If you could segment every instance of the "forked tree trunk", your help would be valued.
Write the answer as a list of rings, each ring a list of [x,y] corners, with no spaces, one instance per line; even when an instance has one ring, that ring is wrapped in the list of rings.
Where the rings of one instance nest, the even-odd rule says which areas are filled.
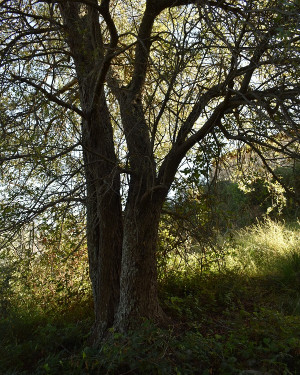
[[[123,220],[120,196],[120,179],[113,137],[113,130],[106,102],[104,87],[96,84],[98,72],[101,68],[105,52],[99,24],[99,14],[92,6],[83,17],[78,2],[60,2],[60,7],[68,33],[68,41],[76,67],[82,112],[86,115],[82,123],[82,140],[87,192],[87,239],[89,258],[90,276],[92,284],[95,310],[94,341],[99,341],[107,329],[113,325],[118,329],[124,331],[142,317],[161,322],[165,318],[159,304],[157,292],[156,249],[158,227],[161,209],[164,197],[158,194],[150,195],[144,200],[145,194],[154,187],[155,167],[150,145],[148,130],[144,120],[142,106],[136,102],[135,94],[128,96],[125,90],[122,95],[122,115],[130,156],[130,166],[133,172],[130,183],[128,200]]]

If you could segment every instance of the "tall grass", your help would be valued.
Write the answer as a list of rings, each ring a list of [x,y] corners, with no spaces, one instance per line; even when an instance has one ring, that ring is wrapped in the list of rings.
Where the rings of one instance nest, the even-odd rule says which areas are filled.
[[[251,276],[274,275],[290,278],[292,275],[295,281],[300,274],[300,227],[298,222],[294,229],[290,227],[283,222],[267,220],[260,222],[245,229],[240,230],[234,233],[233,238],[227,246],[227,252],[226,265],[230,268],[237,268]]]
[[[298,222],[292,226],[280,221],[275,221],[268,218],[248,227],[223,234],[216,234],[214,240],[208,241],[201,246],[195,245],[191,243],[188,250],[178,248],[169,254],[161,270],[161,278],[163,279],[166,274],[173,272],[181,274],[188,273],[197,273],[202,275],[227,271],[233,271],[251,277],[272,275],[285,278],[291,282],[298,280],[300,269],[300,223]]]

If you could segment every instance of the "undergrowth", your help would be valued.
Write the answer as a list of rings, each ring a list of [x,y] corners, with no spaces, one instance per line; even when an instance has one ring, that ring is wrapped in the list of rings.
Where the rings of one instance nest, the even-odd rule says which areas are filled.
[[[56,266],[59,271],[58,286],[53,280],[50,287],[46,279],[47,264],[32,263],[33,276],[28,272],[23,286],[7,264],[2,266],[0,285],[5,292],[0,297],[1,314],[0,321],[0,374],[11,375],[68,374],[72,375],[115,374],[195,374],[212,375],[251,374],[300,375],[300,226],[289,227],[283,223],[267,221],[218,239],[222,261],[217,260],[215,253],[205,258],[209,266],[203,267],[203,262],[197,261],[196,251],[185,256],[191,259],[190,265],[183,262],[165,262],[165,268],[160,270],[160,301],[170,320],[169,326],[158,327],[145,320],[139,328],[124,335],[111,329],[100,348],[89,347],[89,334],[93,319],[91,296],[87,290],[88,280],[84,285],[84,299],[78,292],[78,277],[73,281],[70,273],[66,269],[68,291],[61,289],[63,267]],[[76,258],[76,265],[85,270],[86,259]],[[37,271],[45,273],[39,277],[45,284],[39,283]],[[11,271],[9,281],[5,278],[7,270]],[[18,293],[23,294],[18,303]]]

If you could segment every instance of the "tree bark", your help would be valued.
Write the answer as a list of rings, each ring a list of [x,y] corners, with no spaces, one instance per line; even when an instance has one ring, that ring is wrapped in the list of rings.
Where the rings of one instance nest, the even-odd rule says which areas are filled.
[[[87,243],[89,259],[89,268],[94,300],[95,322],[92,337],[93,341],[99,341],[107,329],[113,325],[115,313],[119,302],[120,274],[123,230],[120,191],[120,177],[117,159],[114,148],[113,129],[107,104],[103,85],[97,86],[97,78],[105,57],[102,38],[99,23],[99,13],[92,7],[87,7],[85,16],[80,13],[80,4],[67,1],[60,4],[60,7],[67,33],[67,40],[74,60],[79,88],[81,107],[85,116],[82,120],[82,143],[87,194]]]
[[[104,98],[103,102],[94,113],[90,121],[83,122],[83,148],[87,190],[87,240],[89,259],[89,267],[94,299],[95,321],[93,336],[95,342],[102,337],[107,328],[113,325],[115,312],[119,302],[119,291],[123,227],[120,194],[120,179],[117,164],[112,145],[112,130]],[[103,160],[101,155],[105,155],[110,161]]]
[[[148,198],[148,202],[144,202],[142,198],[141,202],[129,201],[126,210],[124,218],[124,232],[122,254],[122,261],[120,291],[120,299],[119,306],[115,320],[115,327],[121,331],[125,331],[129,328],[133,328],[140,323],[142,318],[146,318],[158,323],[165,323],[166,317],[160,306],[158,298],[157,281],[157,270],[156,257],[158,229],[162,204],[164,200],[162,196],[158,197],[153,196]]]
[[[132,172],[128,194],[127,204],[123,219],[120,196],[120,179],[114,147],[113,131],[103,85],[98,85],[99,69],[102,69],[105,57],[98,19],[93,8],[89,8],[87,16],[81,17],[78,4],[71,2],[61,3],[62,12],[68,31],[68,42],[74,59],[79,86],[81,107],[85,117],[82,122],[82,140],[87,191],[87,235],[90,275],[94,297],[95,317],[93,340],[99,342],[108,328],[114,325],[118,330],[125,331],[143,317],[159,322],[165,320],[165,316],[159,304],[157,286],[156,250],[158,229],[161,210],[167,191],[156,190],[156,169],[151,147],[148,127],[145,120],[139,90],[120,90],[119,102],[126,140],[129,152],[129,161]]]

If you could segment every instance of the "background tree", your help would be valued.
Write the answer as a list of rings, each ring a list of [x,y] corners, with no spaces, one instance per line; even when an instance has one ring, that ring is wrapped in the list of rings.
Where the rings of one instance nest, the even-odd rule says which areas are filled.
[[[197,145],[209,147],[212,143],[219,151],[227,141],[242,142],[248,145],[258,154],[266,168],[273,171],[268,162],[268,151],[290,158],[299,158],[299,131],[298,120],[299,98],[299,3],[291,1],[245,1],[154,0],[125,2],[121,0],[43,1],[4,0],[0,2],[1,28],[1,104],[2,230],[11,234],[18,225],[32,220],[53,207],[67,207],[75,212],[79,204],[85,204],[87,217],[87,239],[90,271],[95,305],[95,339],[100,338],[109,326],[123,331],[144,316],[158,322],[166,320],[157,296],[156,245],[161,211],[178,169],[186,156]]]

